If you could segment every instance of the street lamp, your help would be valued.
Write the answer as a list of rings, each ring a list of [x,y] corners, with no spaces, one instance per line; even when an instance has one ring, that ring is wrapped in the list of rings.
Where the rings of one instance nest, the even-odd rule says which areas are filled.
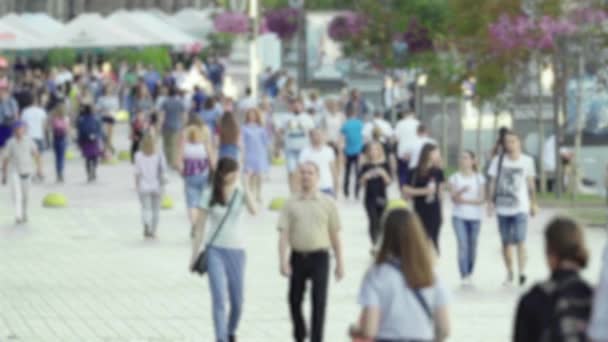
[[[417,114],[421,119],[423,115],[424,88],[425,87],[426,87],[428,79],[427,75],[423,73],[424,74],[419,74],[416,80],[416,84],[415,91],[416,101],[415,110]]]

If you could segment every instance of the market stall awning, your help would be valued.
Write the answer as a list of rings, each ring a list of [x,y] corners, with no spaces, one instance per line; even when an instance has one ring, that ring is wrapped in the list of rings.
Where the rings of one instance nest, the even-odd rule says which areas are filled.
[[[168,20],[169,25],[173,26],[184,32],[203,40],[206,40],[208,34],[214,32],[213,14],[215,13],[215,9],[198,10],[192,9],[184,9],[169,17]]]
[[[176,47],[186,47],[200,42],[200,40],[172,26],[155,16],[142,11],[126,12],[128,11],[117,11],[106,19],[115,26],[127,29],[131,32],[134,32],[156,41],[160,44]]]
[[[65,27],[63,23],[51,17],[45,13],[25,13],[18,16],[22,21],[30,27],[38,31],[47,35],[54,35]]]
[[[43,39],[17,27],[6,23],[0,22],[0,51],[19,51],[28,50],[47,49],[53,46],[48,39]]]
[[[67,24],[65,28],[58,32],[54,44],[59,47],[78,48],[101,48],[124,47],[138,47],[159,45],[159,43],[148,37],[143,36],[135,32],[131,32],[114,24],[107,21],[98,14],[82,14]]]

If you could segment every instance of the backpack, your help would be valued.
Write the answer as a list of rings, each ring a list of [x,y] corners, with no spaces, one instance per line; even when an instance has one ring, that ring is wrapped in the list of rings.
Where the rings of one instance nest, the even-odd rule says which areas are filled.
[[[99,132],[98,125],[97,121],[93,115],[85,115],[80,121],[78,127],[79,135],[79,139],[81,142],[92,141],[96,140]]]
[[[67,135],[68,129],[68,123],[66,119],[64,118],[55,117],[52,121],[52,127],[54,136],[61,137],[63,137]]]
[[[553,306],[552,315],[548,324],[545,328],[541,336],[541,342],[582,342],[587,341],[587,336],[586,332],[592,309],[593,300],[591,290],[588,296],[582,297],[567,292],[567,290],[577,285],[586,284],[578,275],[566,279],[559,283],[553,281],[549,281],[541,285],[543,292],[549,296]]]

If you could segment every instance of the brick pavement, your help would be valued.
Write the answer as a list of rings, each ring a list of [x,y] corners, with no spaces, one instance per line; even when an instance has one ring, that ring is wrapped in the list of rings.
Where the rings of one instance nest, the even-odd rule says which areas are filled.
[[[0,186],[0,269],[0,341],[214,341],[207,281],[186,272],[190,248],[180,179],[172,175],[169,191],[177,203],[174,209],[162,212],[158,242],[142,242],[139,218],[139,205],[134,191],[132,172],[129,163],[101,167],[98,184],[85,185],[83,161],[78,158],[68,163],[67,185],[58,186],[49,182],[33,187],[30,222],[26,227],[14,228],[8,188]],[[444,225],[441,244],[443,249],[438,268],[452,290],[451,307],[453,326],[452,341],[509,341],[511,318],[520,289],[503,287],[504,272],[500,255],[499,239],[493,219],[483,223],[475,287],[467,289],[459,287],[456,260],[455,237],[448,222]],[[277,254],[276,213],[265,210],[255,217],[245,217],[243,221],[249,228],[245,310],[239,333],[242,341],[290,341],[290,326],[286,300],[287,282],[278,273]],[[326,336],[326,342],[347,341],[346,329],[357,317],[356,297],[363,274],[370,262],[365,213],[360,203],[340,201],[347,275],[342,283],[331,283]],[[547,273],[544,265],[541,229],[550,214],[546,211],[530,223],[530,265],[528,274],[531,280],[542,279]],[[288,193],[283,168],[274,168],[265,185],[265,200]],[[603,231],[589,229],[588,239],[594,256],[586,276],[593,281],[597,278],[599,252],[605,240]],[[70,200],[69,208],[52,210],[40,207],[42,195],[52,191],[63,191]],[[46,167],[50,179],[50,160]],[[444,214],[449,218],[449,207]]]

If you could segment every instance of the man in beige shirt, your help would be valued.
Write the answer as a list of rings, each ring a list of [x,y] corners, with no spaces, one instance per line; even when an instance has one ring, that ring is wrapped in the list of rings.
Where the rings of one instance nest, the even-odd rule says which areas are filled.
[[[294,326],[294,341],[299,342],[304,341],[308,334],[302,311],[302,303],[306,286],[306,281],[310,279],[312,283],[312,299],[313,303],[312,324],[310,338],[311,342],[323,342],[323,332],[329,275],[329,250],[333,249],[336,260],[335,276],[338,281],[344,276],[341,242],[339,237],[340,221],[336,204],[332,198],[318,190],[319,172],[318,167],[312,162],[308,161],[301,164],[299,168],[301,192],[293,196],[285,205],[280,215],[278,229],[280,233],[279,250],[281,275],[290,278],[289,291],[289,303],[291,315]]]

